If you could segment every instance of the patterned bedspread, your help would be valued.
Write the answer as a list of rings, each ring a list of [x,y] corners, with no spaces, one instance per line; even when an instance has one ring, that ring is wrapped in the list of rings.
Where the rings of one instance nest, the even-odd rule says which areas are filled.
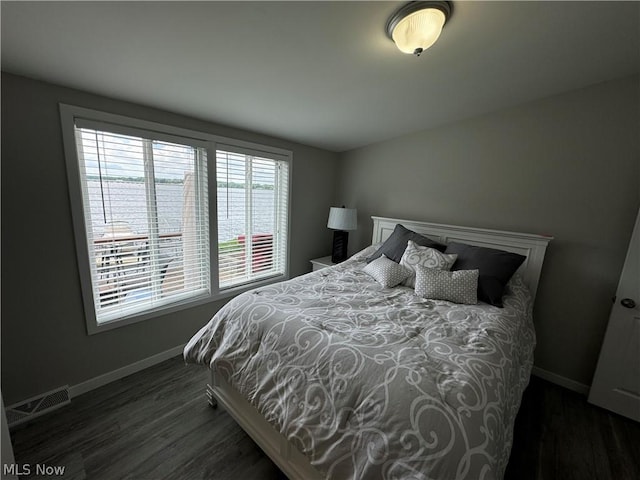
[[[511,280],[502,309],[484,304],[470,306],[420,299],[407,287],[383,288],[363,271],[367,250],[343,263],[278,284],[258,288],[232,299],[192,338],[185,349],[185,361],[213,367],[307,457],[317,470],[332,479],[502,479],[510,453],[514,420],[531,371],[535,341],[529,293],[518,275]]]

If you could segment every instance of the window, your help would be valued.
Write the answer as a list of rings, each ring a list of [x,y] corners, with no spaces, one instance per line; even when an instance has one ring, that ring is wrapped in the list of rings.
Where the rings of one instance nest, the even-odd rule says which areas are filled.
[[[287,237],[288,162],[281,160],[229,150],[229,146],[216,150],[218,225],[219,284],[221,288],[232,287],[275,275],[283,275],[286,267]]]
[[[288,274],[288,212],[290,153],[282,150],[70,106],[62,105],[61,109],[75,233],[88,329],[90,333],[148,318],[156,314],[233,294],[256,285],[285,279]]]
[[[155,139],[148,132],[144,136],[115,133],[106,125],[90,128],[78,119],[74,128],[79,171],[82,183],[82,201],[86,240],[88,248],[93,305],[97,323],[107,322],[188,298],[211,294],[209,250],[208,206],[206,149],[183,143],[168,142]]]

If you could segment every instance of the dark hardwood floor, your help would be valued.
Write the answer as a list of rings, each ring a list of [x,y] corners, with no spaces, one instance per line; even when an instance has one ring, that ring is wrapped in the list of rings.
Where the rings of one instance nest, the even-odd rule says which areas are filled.
[[[631,420],[588,403],[585,396],[555,385],[536,377],[531,377],[531,381],[524,394],[514,429],[514,441],[509,464],[505,476],[506,480],[560,479],[565,480],[627,480],[640,479],[640,423]]]
[[[186,366],[180,356],[73,399],[71,404],[40,418],[11,432],[16,463],[29,463],[34,470],[36,463],[67,466],[64,478],[97,480],[196,479],[279,479],[279,471],[252,441],[221,408],[211,409],[207,403],[204,389],[208,375],[206,369],[194,366]]]
[[[185,365],[178,357],[73,399],[70,405],[17,428],[11,432],[16,462],[30,465],[33,473],[36,464],[65,467],[65,475],[58,478],[107,480],[186,479],[248,479],[273,480],[282,478],[275,466],[222,409],[209,409],[204,394],[207,373],[204,369]],[[620,480],[640,478],[640,424],[588,404],[583,396],[533,377],[525,393],[516,424],[512,454],[505,478],[509,480],[545,479]],[[33,475],[19,478],[38,478]]]

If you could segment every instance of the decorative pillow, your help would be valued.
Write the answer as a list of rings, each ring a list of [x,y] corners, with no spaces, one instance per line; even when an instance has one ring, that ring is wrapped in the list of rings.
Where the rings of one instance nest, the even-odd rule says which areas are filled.
[[[411,271],[411,275],[402,283],[409,287],[415,287],[415,272],[417,264],[429,268],[434,268],[440,270],[450,270],[457,258],[456,254],[445,254],[433,248],[421,246],[409,239],[407,247],[400,261],[400,265],[404,266]]]
[[[408,240],[412,240],[419,245],[434,248],[442,252],[446,250],[446,245],[437,242],[429,238],[412,231],[401,225],[397,224],[393,232],[377,251],[372,256],[367,259],[368,264],[383,254],[397,263],[399,263],[407,246]]]
[[[404,281],[411,273],[408,269],[389,259],[383,254],[383,255],[370,263],[363,268],[363,271],[371,276],[384,287],[393,287]]]
[[[470,270],[448,271],[429,268],[418,265],[416,267],[416,276],[415,293],[420,296],[431,299],[444,300],[462,304],[477,304],[477,295],[479,272],[478,270]]]
[[[502,307],[502,298],[507,283],[526,258],[521,255],[501,250],[456,243],[450,243],[447,247],[445,254],[458,254],[457,260],[452,268],[453,271],[479,269],[478,299],[495,306]]]

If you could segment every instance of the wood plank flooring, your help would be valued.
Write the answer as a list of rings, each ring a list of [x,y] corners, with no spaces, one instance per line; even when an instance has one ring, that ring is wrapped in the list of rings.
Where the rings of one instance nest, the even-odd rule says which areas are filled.
[[[533,376],[524,395],[514,429],[514,441],[509,464],[505,476],[505,480],[540,480],[544,479],[581,480],[627,480],[640,479],[640,424],[631,420],[590,404],[586,401],[586,397]]]
[[[264,454],[221,408],[213,409],[207,405],[204,387],[208,377],[206,369],[184,364],[181,358],[177,357],[113,383],[82,395],[72,400],[71,404],[11,432],[16,462],[31,464],[63,465],[67,467],[64,478],[97,480],[190,479],[279,479],[279,471]]]
[[[65,475],[57,478],[101,480],[147,480],[247,479],[274,480],[283,478],[276,467],[222,409],[209,409],[204,394],[207,373],[205,369],[187,365],[178,357],[73,399],[69,405],[11,431],[16,462],[30,465],[33,473],[36,465],[65,466]],[[577,479],[620,480],[640,478],[640,424],[588,404],[583,396],[533,377],[524,397],[516,425],[511,459],[505,476],[507,480]],[[19,478],[40,478],[26,475]]]

